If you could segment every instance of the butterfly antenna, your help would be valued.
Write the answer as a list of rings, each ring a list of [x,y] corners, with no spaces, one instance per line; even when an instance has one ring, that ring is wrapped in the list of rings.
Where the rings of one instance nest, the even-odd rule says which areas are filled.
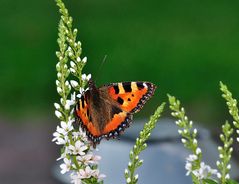
[[[100,72],[101,72],[103,66],[106,61],[107,55],[105,55],[100,65],[95,78],[95,80],[96,82],[98,78],[99,79],[98,77]]]

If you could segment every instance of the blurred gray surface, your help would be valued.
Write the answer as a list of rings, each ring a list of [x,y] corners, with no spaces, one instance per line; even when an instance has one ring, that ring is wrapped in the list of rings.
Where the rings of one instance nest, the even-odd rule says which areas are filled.
[[[56,156],[59,154],[57,150],[57,146],[51,142],[52,136],[53,131],[55,131],[56,124],[52,120],[46,119],[40,119],[36,120],[30,119],[32,120],[26,120],[23,122],[16,122],[14,123],[8,120],[0,120],[0,184],[60,184],[52,175],[51,169],[53,164],[55,164]]]
[[[157,126],[154,130],[148,143],[148,147],[139,157],[144,160],[143,165],[135,172],[139,174],[139,184],[150,184],[154,183],[161,184],[192,184],[190,177],[185,176],[186,171],[185,168],[185,159],[190,153],[185,149],[180,141],[180,136],[178,135],[177,128],[173,120],[167,119],[162,119],[157,124]],[[109,141],[103,140],[98,147],[100,149],[95,153],[102,157],[100,164],[100,171],[108,176],[104,180],[104,184],[120,184],[125,183],[124,175],[124,171],[129,161],[129,153],[140,130],[142,130],[144,124],[147,120],[134,121],[134,122],[130,128],[126,130],[125,134],[121,138],[121,140],[111,140]],[[209,133],[205,128],[197,127],[199,134],[199,145],[203,153],[203,161],[207,164],[216,169],[216,161],[218,160],[217,145],[212,140]],[[69,183],[69,179],[68,175],[61,175],[58,165],[54,172],[60,180],[65,183]],[[232,159],[232,170],[231,177],[238,177],[238,173],[239,167]]]

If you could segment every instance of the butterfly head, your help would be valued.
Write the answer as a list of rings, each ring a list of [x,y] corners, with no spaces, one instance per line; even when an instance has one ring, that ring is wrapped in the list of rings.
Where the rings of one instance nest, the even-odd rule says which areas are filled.
[[[94,81],[92,80],[94,79],[90,79],[88,82],[89,90],[91,91],[95,91],[97,88]]]

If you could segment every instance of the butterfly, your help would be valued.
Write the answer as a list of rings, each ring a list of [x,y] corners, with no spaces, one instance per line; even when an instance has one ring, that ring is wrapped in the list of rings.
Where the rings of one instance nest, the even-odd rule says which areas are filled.
[[[99,144],[103,137],[107,139],[107,140],[111,138],[118,138],[131,123],[132,122],[133,114],[141,110],[144,104],[153,96],[156,86],[149,82],[125,82],[106,84],[101,87],[97,88],[93,80],[91,78],[88,83],[89,89],[84,92],[81,96],[76,104],[75,109],[76,123],[77,121],[84,131],[85,130],[89,140],[92,142],[94,149],[98,143]]]

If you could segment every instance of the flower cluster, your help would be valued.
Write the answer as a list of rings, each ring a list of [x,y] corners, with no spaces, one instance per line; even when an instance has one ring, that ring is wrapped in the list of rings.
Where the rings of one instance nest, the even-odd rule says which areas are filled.
[[[180,101],[175,98],[175,97],[168,95],[170,104],[170,108],[173,112],[171,113],[173,117],[174,117],[178,119],[175,123],[179,128],[178,132],[182,137],[181,141],[184,145],[192,154],[189,155],[186,159],[186,163],[185,168],[187,171],[186,175],[190,175],[191,174],[193,182],[194,183],[200,183],[206,179],[209,179],[212,175],[216,175],[218,174],[217,170],[213,169],[209,166],[202,162],[202,152],[200,147],[199,149],[197,138],[197,134],[198,132],[196,128],[193,128],[193,122],[188,120],[188,118],[185,114],[185,109],[182,107],[180,107]]]
[[[232,93],[228,90],[227,86],[221,82],[220,83],[220,88],[223,93],[222,96],[227,102],[226,103],[228,107],[229,111],[229,112],[233,118],[234,119],[233,124],[236,128],[237,129],[236,131],[238,135],[237,140],[239,143],[239,115],[238,110],[239,112],[237,105],[237,100],[232,97]]]
[[[135,174],[135,170],[142,165],[143,161],[144,160],[139,159],[139,155],[147,146],[146,142],[149,138],[151,134],[151,131],[155,128],[156,124],[156,123],[159,118],[160,117],[165,105],[165,103],[162,103],[156,110],[154,114],[154,115],[151,116],[149,122],[145,124],[143,130],[141,131],[140,132],[139,138],[136,139],[136,143],[133,147],[133,148],[130,152],[129,158],[130,156],[130,161],[128,164],[128,169],[125,169],[125,173],[126,183],[129,184],[136,184],[138,180],[138,174]]]
[[[202,153],[200,148],[198,147],[197,134],[198,132],[196,128],[193,129],[193,122],[188,120],[188,118],[185,114],[185,109],[182,107],[180,107],[180,101],[175,98],[175,97],[168,95],[170,104],[170,108],[173,112],[171,113],[173,117],[177,118],[178,120],[175,122],[176,124],[179,128],[178,132],[182,137],[182,139],[181,140],[185,147],[191,151],[195,157],[196,159],[192,162],[194,162],[193,166],[193,170],[198,168],[199,170],[202,157]]]
[[[85,87],[90,79],[91,75],[82,74],[82,70],[88,60],[85,56],[82,60],[80,57],[81,51],[81,43],[76,41],[77,33],[77,29],[72,30],[72,19],[69,15],[67,10],[61,0],[55,0],[60,9],[60,13],[62,14],[59,25],[59,36],[58,40],[59,50],[56,54],[59,61],[56,66],[57,74],[56,87],[57,85],[57,91],[60,97],[60,103],[54,103],[56,116],[60,121],[60,125],[57,126],[56,130],[53,134],[53,142],[62,146],[61,151],[61,156],[56,160],[60,160],[63,162],[60,166],[62,175],[69,172],[73,183],[77,184],[90,183],[100,183],[104,175],[100,174],[98,167],[98,161],[101,159],[100,156],[94,155],[90,143],[87,138],[86,134],[82,131],[80,127],[74,127],[75,122],[74,111],[74,107],[78,98],[85,92]],[[68,80],[71,74],[77,80]]]
[[[200,163],[200,167],[197,169],[193,169],[194,167],[195,162],[198,158],[198,156],[196,155],[190,154],[192,155],[189,155],[186,159],[186,163],[185,168],[187,171],[186,175],[188,175],[192,173],[192,174],[197,177],[196,178],[200,181],[204,179],[206,179],[212,176],[213,175],[217,175],[218,173],[216,169],[211,169],[211,167],[207,165],[203,162]]]

